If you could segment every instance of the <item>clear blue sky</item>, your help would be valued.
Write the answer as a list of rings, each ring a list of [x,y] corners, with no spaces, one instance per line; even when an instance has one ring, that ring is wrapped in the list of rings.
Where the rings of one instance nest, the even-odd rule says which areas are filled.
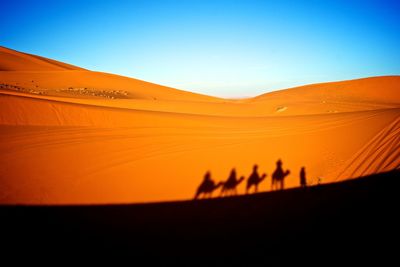
[[[339,0],[301,1],[251,1],[220,0],[154,1],[150,0],[130,1],[72,0],[38,1],[1,0],[0,45],[74,64],[89,69],[119,74],[191,91],[226,97],[252,96],[276,89],[311,83],[383,75],[400,75],[400,1],[343,1]]]

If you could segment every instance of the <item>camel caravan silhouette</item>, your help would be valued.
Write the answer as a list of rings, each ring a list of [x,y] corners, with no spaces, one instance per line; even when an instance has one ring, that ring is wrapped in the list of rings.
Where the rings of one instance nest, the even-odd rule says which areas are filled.
[[[205,198],[211,198],[214,191],[221,187],[220,197],[227,196],[234,196],[238,194],[237,189],[238,185],[245,180],[245,176],[241,176],[238,180],[236,170],[234,167],[231,171],[227,180],[216,183],[214,180],[212,180],[210,171],[207,171],[202,182],[198,187],[194,197],[194,199],[199,199],[202,195],[204,199]],[[271,177],[271,191],[279,189],[282,190],[284,189],[284,181],[286,177],[290,174],[290,170],[284,171],[282,167],[282,162],[279,158],[276,164],[276,168]],[[258,187],[261,182],[267,178],[267,174],[263,173],[261,176],[258,172],[258,166],[256,163],[253,167],[253,170],[247,180],[245,193],[248,194],[254,186],[254,193],[258,193]],[[303,166],[300,176],[301,176],[301,187],[305,186],[305,171]]]

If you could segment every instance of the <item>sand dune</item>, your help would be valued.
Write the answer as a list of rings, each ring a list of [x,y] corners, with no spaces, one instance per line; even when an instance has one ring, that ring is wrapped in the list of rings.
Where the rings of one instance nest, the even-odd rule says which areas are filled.
[[[84,70],[62,63],[1,48],[0,61],[0,159],[0,203],[110,203],[156,201],[191,198],[205,171],[210,170],[215,180],[227,179],[231,167],[236,167],[239,175],[249,176],[253,163],[260,164],[260,171],[268,173],[267,180],[260,185],[261,191],[270,190],[270,176],[279,157],[283,160],[283,167],[292,170],[286,181],[287,187],[298,186],[298,174],[301,166],[305,166],[310,183],[326,183],[399,168],[400,162],[400,93],[400,76],[377,77],[348,81],[311,85],[269,93],[253,98],[238,100],[223,99],[187,92],[121,76]],[[239,192],[244,192],[244,184],[240,184]],[[30,67],[22,70],[23,65]]]
[[[0,66],[0,71],[28,71],[32,70],[41,71],[48,71],[71,70],[83,70],[82,68],[61,62],[46,58],[38,56],[20,52],[0,46],[0,59],[1,57]]]

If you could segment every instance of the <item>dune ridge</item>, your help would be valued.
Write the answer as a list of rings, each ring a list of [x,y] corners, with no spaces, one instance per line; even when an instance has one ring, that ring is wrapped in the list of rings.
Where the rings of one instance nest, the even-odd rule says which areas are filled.
[[[215,180],[226,180],[231,168],[236,167],[239,175],[249,176],[253,164],[259,164],[261,172],[267,172],[267,179],[259,185],[261,191],[270,190],[270,177],[278,158],[282,159],[284,167],[290,169],[291,173],[286,180],[286,187],[298,186],[300,168],[305,165],[309,184],[332,182],[400,168],[399,124],[400,114],[400,76],[373,77],[348,81],[308,85],[265,94],[252,98],[237,100],[225,99],[187,92],[131,78],[86,70],[67,64],[15,51],[0,47],[0,187],[0,203],[47,204],[118,203],[174,200],[191,198],[204,173],[209,169]],[[244,183],[237,190],[244,193]]]
[[[83,70],[85,69],[76,66],[54,60],[39,56],[26,53],[19,52],[2,46],[0,46],[0,59],[1,57],[0,66],[0,71],[18,71],[37,70],[41,71],[64,70]]]

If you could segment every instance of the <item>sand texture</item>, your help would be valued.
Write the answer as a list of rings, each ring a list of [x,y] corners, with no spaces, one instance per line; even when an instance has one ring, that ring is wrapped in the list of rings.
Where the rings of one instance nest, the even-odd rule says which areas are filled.
[[[285,181],[287,188],[298,186],[300,167],[305,166],[309,184],[328,183],[396,169],[400,167],[400,76],[373,77],[355,80],[308,85],[265,94],[252,98],[237,100],[224,99],[192,93],[117,75],[95,72],[52,60],[0,47],[0,203],[46,204],[123,203],[174,200],[192,198],[205,172],[209,170],[214,181],[227,180],[231,168],[235,167],[239,176],[249,177],[253,164],[258,164],[260,173],[266,173],[268,178],[260,184],[259,191],[266,191],[271,189],[271,175],[279,158],[283,161],[283,168],[292,171]],[[238,188],[239,193],[244,193],[245,181]]]

